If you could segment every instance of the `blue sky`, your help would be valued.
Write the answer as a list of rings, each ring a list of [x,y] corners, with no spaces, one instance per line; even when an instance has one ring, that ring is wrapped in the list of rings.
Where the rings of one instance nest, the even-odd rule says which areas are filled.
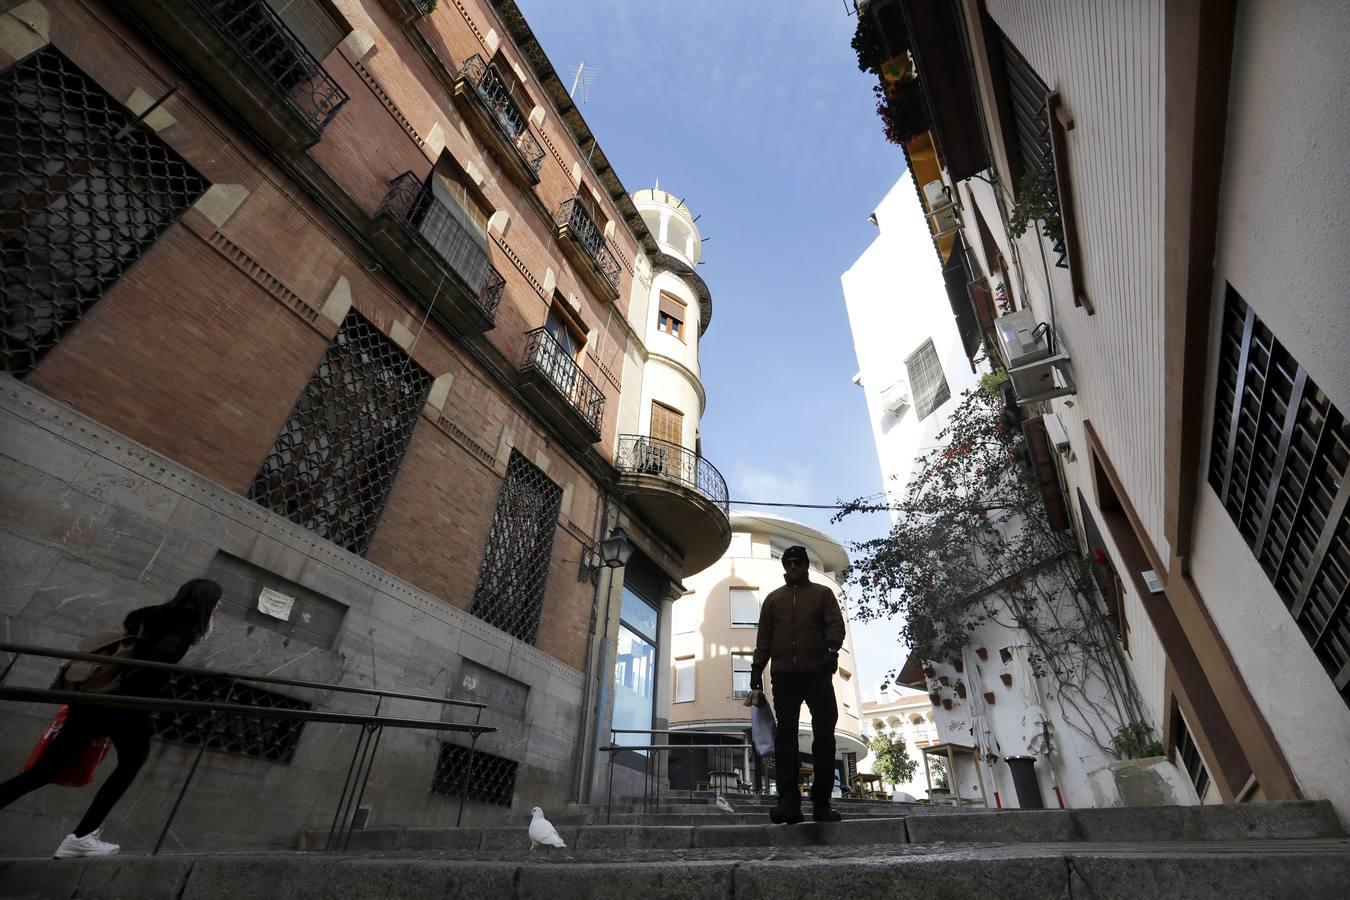
[[[687,201],[707,239],[701,271],[713,294],[714,316],[700,349],[708,406],[702,421],[703,452],[726,476],[733,499],[816,503],[877,493],[882,485],[861,389],[850,382],[857,368],[839,278],[877,234],[866,217],[905,169],[900,149],[884,141],[871,89],[875,77],[859,73],[850,43],[856,21],[841,0],[687,0],[679,4],[626,0],[516,0],[565,83],[580,60],[596,73],[582,112],[629,192],[659,184]],[[854,628],[861,686],[866,695],[901,652],[890,626],[874,624]],[[888,527],[885,516],[830,525],[828,510],[773,510],[825,530],[844,542],[871,537]]]

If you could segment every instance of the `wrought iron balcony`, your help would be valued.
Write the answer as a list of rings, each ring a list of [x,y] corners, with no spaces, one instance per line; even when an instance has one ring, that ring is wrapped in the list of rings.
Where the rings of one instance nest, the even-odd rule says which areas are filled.
[[[436,198],[430,177],[425,181],[408,171],[393,180],[371,228],[370,238],[431,309],[433,317],[460,334],[476,334],[491,329],[506,281],[489,262],[486,237],[455,202]]]
[[[522,112],[511,92],[508,82],[494,65],[487,63],[480,55],[473,55],[462,64],[452,94],[465,120],[512,177],[522,186],[528,188],[539,183],[539,171],[545,152],[530,130],[527,115]]]
[[[126,0],[127,9],[155,36],[163,39],[268,141],[288,149],[301,149],[313,145],[349,97],[265,0]]]
[[[521,369],[523,389],[543,415],[555,424],[579,447],[600,441],[605,397],[598,387],[544,327],[529,331]]]
[[[630,497],[632,502],[655,529],[681,550],[684,558],[684,576],[691,575],[707,567],[724,553],[730,542],[729,495],[725,481],[716,467],[703,457],[679,444],[647,436],[619,435],[614,458],[620,486]]]
[[[565,250],[597,290],[612,300],[619,297],[620,267],[612,252],[607,248],[604,236],[578,198],[573,197],[560,205],[558,216],[558,233]]]
[[[431,13],[438,6],[438,0],[382,0],[382,4],[390,15],[397,21],[406,23]]]

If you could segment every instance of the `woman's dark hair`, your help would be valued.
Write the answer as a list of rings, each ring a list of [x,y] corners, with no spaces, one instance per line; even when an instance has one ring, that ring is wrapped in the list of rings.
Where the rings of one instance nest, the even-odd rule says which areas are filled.
[[[164,606],[170,609],[187,609],[193,612],[197,623],[199,636],[205,635],[213,612],[223,593],[221,586],[215,581],[208,579],[193,579],[182,585],[175,596]]]

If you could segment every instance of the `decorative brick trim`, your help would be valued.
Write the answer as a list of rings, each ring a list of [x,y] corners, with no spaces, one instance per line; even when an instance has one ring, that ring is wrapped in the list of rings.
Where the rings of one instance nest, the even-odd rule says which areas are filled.
[[[304,301],[301,297],[291,290],[241,248],[234,244],[219,231],[212,233],[207,242],[241,271],[304,321],[322,332],[322,328],[318,324],[319,312]]]
[[[612,369],[608,366],[595,355],[588,350],[587,355],[595,364],[597,368],[606,379],[617,389],[621,390],[621,381],[614,373]]]
[[[426,147],[426,142],[420,135],[393,100],[383,89],[362,61],[358,60],[351,63],[352,67],[360,76],[375,97],[384,105],[387,110],[419,147]]]
[[[537,130],[546,145],[559,165],[570,179],[571,175],[571,167],[567,165],[563,157],[549,137],[546,130],[541,125]]]
[[[495,454],[490,451],[461,429],[441,412],[427,405],[423,411],[424,416],[428,419],[439,429],[486,467],[495,471]]]
[[[586,532],[570,520],[566,518],[562,518],[559,523],[560,527],[579,541],[584,546],[589,546],[596,542]]]
[[[455,6],[458,10],[466,23],[481,44],[486,48],[486,37],[473,20],[467,9],[461,0],[453,0]]]
[[[541,298],[547,299],[547,293],[542,282],[531,272],[524,261],[511,247],[500,234],[494,234],[493,238],[508,258],[523,275]]]

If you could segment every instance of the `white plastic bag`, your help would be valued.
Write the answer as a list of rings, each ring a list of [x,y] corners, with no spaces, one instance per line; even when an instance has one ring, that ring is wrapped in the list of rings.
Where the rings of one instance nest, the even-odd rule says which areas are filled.
[[[762,692],[757,692],[758,696],[757,701],[751,708],[751,726],[753,743],[757,752],[760,756],[772,755],[775,751],[775,743],[776,725],[772,710]]]

